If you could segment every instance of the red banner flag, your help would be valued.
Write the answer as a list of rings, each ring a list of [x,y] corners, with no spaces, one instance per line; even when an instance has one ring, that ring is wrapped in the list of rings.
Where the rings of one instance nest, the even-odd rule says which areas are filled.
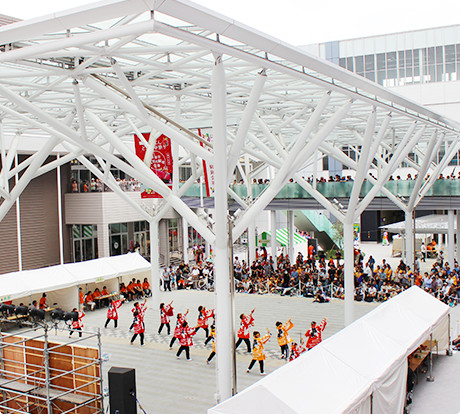
[[[150,168],[161,180],[167,184],[172,184],[173,162],[171,148],[171,141],[169,138],[162,134],[156,140]],[[134,137],[135,151],[137,156],[143,161],[144,160],[147,149],[136,134]],[[142,184],[141,185],[141,198],[161,198],[161,195],[155,192],[150,188]],[[142,133],[144,138],[148,143],[150,138],[150,133]]]

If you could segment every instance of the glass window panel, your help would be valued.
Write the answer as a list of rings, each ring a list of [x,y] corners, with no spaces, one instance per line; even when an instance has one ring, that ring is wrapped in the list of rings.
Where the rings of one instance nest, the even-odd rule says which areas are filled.
[[[420,66],[420,50],[418,49],[414,49],[413,52],[413,59],[414,67],[416,67]]]
[[[389,52],[391,53],[387,53],[387,67],[388,69],[392,69],[396,68],[396,52]]]
[[[405,55],[404,51],[399,51],[398,54],[398,77],[402,79],[403,78],[405,78]]]
[[[378,71],[377,72],[377,82],[382,85],[383,85],[384,81],[386,78],[386,72],[384,70],[380,70]]]
[[[110,233],[112,234],[116,234],[120,233],[120,223],[109,224],[110,229]]]
[[[448,63],[455,62],[455,45],[447,45],[444,47],[445,57],[445,62]]]
[[[346,68],[346,59],[344,58],[340,58],[339,61],[339,66],[343,67],[341,68]]]
[[[387,69],[388,67],[387,74],[387,78],[389,79],[393,79],[397,77],[396,64],[396,52],[389,52],[391,53],[387,53]]]
[[[434,47],[430,47],[429,49],[428,47],[428,65],[435,65],[435,49]]]
[[[406,50],[405,53],[406,64],[406,68],[412,67],[413,65],[413,61],[412,50]]]
[[[381,53],[376,55],[377,65],[377,69],[380,70],[385,70],[386,66],[385,65],[385,54],[383,53]]]
[[[438,82],[442,81],[443,71],[443,66],[441,65],[437,65],[436,70],[436,81]]]
[[[355,69],[356,73],[363,74],[364,70],[363,56],[356,56],[355,59]]]
[[[446,63],[446,73],[454,73],[455,71],[455,62],[451,62],[453,63]]]
[[[365,68],[366,72],[371,72],[375,70],[374,59],[374,55],[366,55],[365,58]]]
[[[443,63],[443,48],[442,46],[438,46],[437,48],[436,46],[436,64],[438,65],[442,65]]]
[[[354,71],[353,58],[354,57],[348,57],[347,60],[347,69],[351,71]]]
[[[366,71],[365,77],[370,80],[375,81],[375,72],[373,71]]]
[[[128,231],[128,224],[126,223],[120,223],[120,232],[123,233],[127,233]]]

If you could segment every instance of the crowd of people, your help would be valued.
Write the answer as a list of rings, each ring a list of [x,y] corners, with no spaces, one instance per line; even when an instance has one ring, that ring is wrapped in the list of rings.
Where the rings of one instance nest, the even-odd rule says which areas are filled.
[[[255,294],[277,293],[281,295],[294,295],[312,298],[317,302],[326,303],[332,298],[344,299],[344,267],[341,252],[337,251],[334,258],[327,258],[325,253],[311,251],[305,258],[300,252],[292,263],[287,255],[281,254],[277,257],[276,264],[272,257],[267,254],[265,248],[261,248],[256,260],[249,266],[247,262],[236,257],[234,261],[235,292]],[[459,302],[459,292],[457,288],[460,281],[460,267],[456,260],[452,267],[444,259],[443,250],[438,251],[437,258],[430,271],[420,272],[420,259],[416,259],[414,270],[402,260],[395,269],[384,259],[378,265],[372,256],[366,258],[362,250],[355,248],[354,294],[355,300],[369,302],[384,301],[415,284],[452,307]],[[182,262],[176,267],[170,266],[167,270],[167,276],[163,283],[164,289],[192,289],[213,290],[214,271],[212,262],[204,258],[191,266]],[[425,260],[424,254],[421,259]]]

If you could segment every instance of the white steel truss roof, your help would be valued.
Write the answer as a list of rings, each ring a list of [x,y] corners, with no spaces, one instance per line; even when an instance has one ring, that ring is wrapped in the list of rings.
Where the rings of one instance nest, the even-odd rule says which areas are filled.
[[[164,203],[147,212],[134,203],[150,223],[158,223],[170,205],[215,246],[216,291],[221,303],[217,323],[219,349],[218,360],[224,374],[231,368],[224,359],[230,352],[231,335],[218,327],[231,313],[228,299],[227,202],[227,194],[240,204],[241,210],[234,216],[232,236],[234,240],[249,226],[289,179],[293,178],[325,208],[345,225],[345,237],[352,244],[352,223],[380,191],[407,213],[411,213],[435,179],[460,148],[460,125],[350,72],[186,0],[108,0],[43,17],[0,27],[0,141],[1,157],[0,190],[0,221],[33,178],[76,158],[123,197],[123,193],[110,173],[110,166],[114,165],[163,195]],[[302,177],[301,171],[328,155],[356,173],[347,211],[332,204]],[[149,169],[152,153],[142,161],[134,154],[133,135],[153,131],[168,135],[172,140],[175,171],[171,190]],[[211,221],[195,214],[180,198],[202,173],[201,159],[213,163],[216,170],[215,213]],[[383,188],[389,177],[404,162],[418,171],[418,177],[411,197],[404,201]],[[273,177],[267,189],[257,198],[240,199],[229,186],[236,168],[247,183],[269,167]],[[353,300],[353,247],[344,253],[351,267],[345,267],[345,297]],[[19,144],[35,142],[33,155],[16,166],[14,162]],[[193,175],[183,186],[178,186],[178,164],[191,164]],[[211,128],[214,141],[210,144],[198,136],[197,128]],[[365,179],[375,185],[362,200],[358,194]],[[229,382],[221,377],[219,385],[223,398],[229,397]],[[344,145],[353,147],[359,156],[351,158],[341,150]],[[44,165],[50,153],[60,152],[60,158]],[[19,172],[23,173],[13,187],[10,180]],[[368,174],[371,165],[378,170],[376,178]],[[97,166],[88,160],[87,154],[96,156]]]

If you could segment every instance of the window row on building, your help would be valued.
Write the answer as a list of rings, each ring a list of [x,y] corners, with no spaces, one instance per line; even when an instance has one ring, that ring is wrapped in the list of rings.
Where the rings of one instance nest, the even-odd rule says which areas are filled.
[[[460,44],[450,44],[441,46],[385,52],[386,53],[369,54],[362,56],[355,56],[343,57],[339,59],[339,65],[368,79],[378,83],[386,87],[399,86],[410,84],[450,81],[460,79]]]

